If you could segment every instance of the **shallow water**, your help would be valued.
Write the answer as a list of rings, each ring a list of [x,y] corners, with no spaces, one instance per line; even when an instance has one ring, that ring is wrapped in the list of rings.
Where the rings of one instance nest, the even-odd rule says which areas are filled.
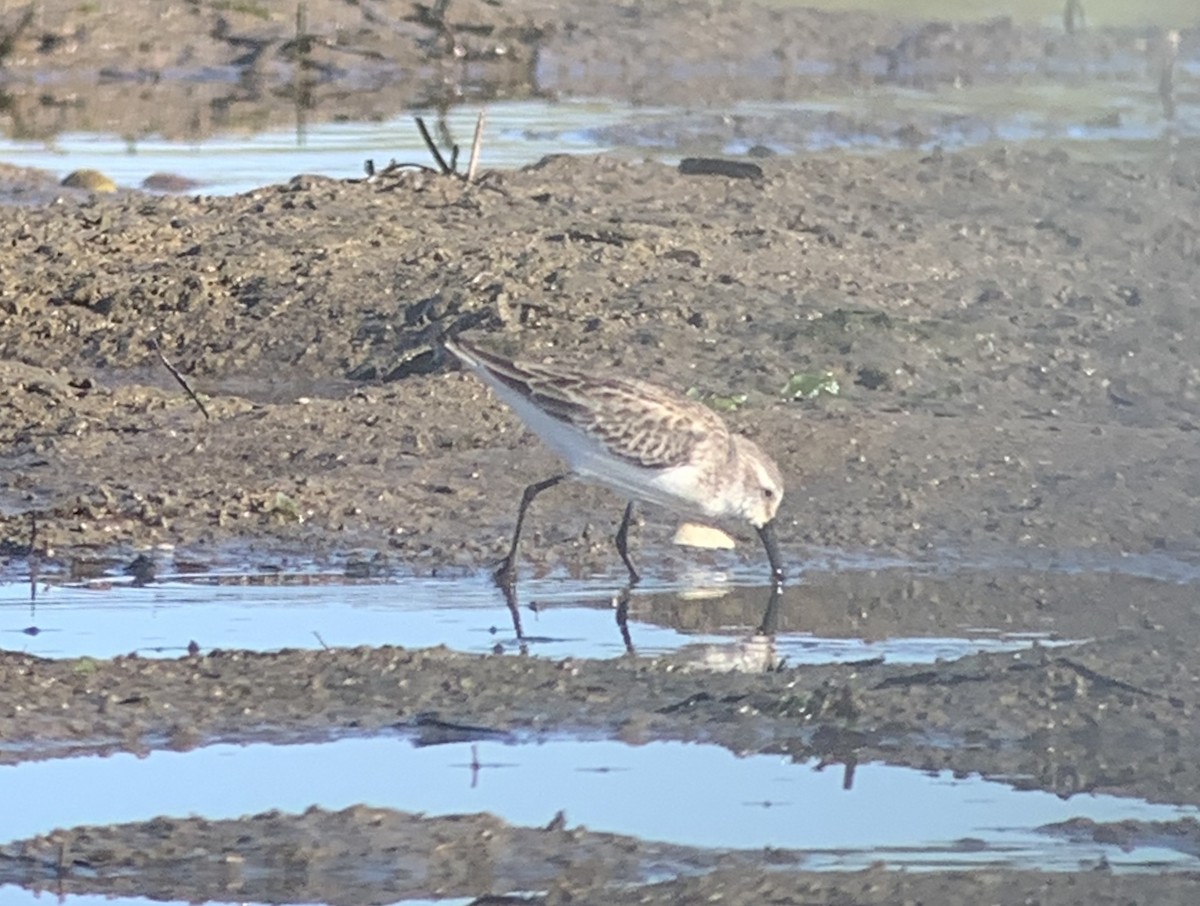
[[[138,187],[147,176],[157,172],[175,173],[202,183],[197,192],[208,195],[231,194],[285,181],[302,172],[346,179],[365,176],[364,164],[369,158],[380,169],[392,161],[430,166],[434,164],[409,115],[382,122],[328,123],[287,130],[270,130],[256,133],[215,135],[196,142],[175,142],[149,137],[137,139],[94,133],[63,133],[49,144],[0,138],[0,157],[12,164],[50,169],[63,174],[86,167],[101,170],[123,188]],[[530,163],[549,153],[598,152],[607,148],[587,130],[616,123],[627,115],[627,109],[609,103],[521,101],[490,105],[483,167],[511,168]],[[478,109],[460,109],[447,116],[448,127],[461,143],[469,143]]]
[[[41,565],[34,601],[22,561],[10,562],[0,586],[0,645],[53,657],[126,653],[175,657],[194,639],[202,650],[395,644],[554,657],[618,657],[661,654],[724,669],[763,670],[777,664],[876,659],[911,663],[1084,639],[1092,625],[1117,626],[1128,600],[1192,601],[1200,576],[1196,564],[1164,555],[1114,557],[1084,552],[1047,554],[1041,562],[912,563],[838,554],[812,555],[784,596],[779,633],[772,643],[754,634],[769,595],[748,582],[747,568],[696,567],[687,575],[650,580],[629,598],[628,640],[617,625],[613,602],[620,588],[611,577],[526,579],[519,586],[520,639],[503,596],[485,574],[432,578],[397,575],[354,581],[330,568],[256,572],[195,563],[162,551],[156,578],[140,588],[116,561]],[[1036,828],[1069,819],[1163,821],[1200,816],[1198,809],[1103,795],[1058,796],[1014,789],[1022,779],[966,777],[873,763],[821,766],[765,755],[738,757],[720,746],[661,742],[635,746],[611,740],[483,734],[453,742],[393,729],[370,736],[321,735],[286,744],[217,744],[185,752],[66,757],[0,767],[0,843],[72,826],[140,821],[157,816],[229,818],[275,809],[297,813],[314,804],[334,811],[357,803],[439,815],[487,811],[518,825],[541,827],[561,809],[574,825],[670,843],[724,849],[788,848],[803,854],[804,868],[847,871],[879,863],[920,869],[990,865],[1070,871],[1106,863],[1118,871],[1200,870],[1200,858],[1159,846],[1121,847],[1065,840]],[[4,902],[33,902],[32,895],[10,888],[0,890]],[[1004,629],[971,625],[978,613],[992,613]]]
[[[88,895],[66,894],[55,898],[56,906],[148,906],[171,902],[147,897],[113,897],[102,895]],[[45,896],[11,885],[0,885],[0,897],[5,904],[43,904],[47,902]],[[457,906],[461,903],[468,903],[469,899],[453,900],[424,901],[408,900],[402,901],[408,906],[418,906],[425,904],[440,906]],[[252,901],[239,901],[240,906],[266,906]]]
[[[1114,868],[1199,868],[1198,858],[1158,847],[1133,848],[1076,843],[1036,831],[1039,826],[1069,819],[1167,821],[1200,814],[1200,810],[1102,795],[1083,795],[1064,800],[1045,792],[1016,791],[1002,782],[874,764],[860,765],[848,776],[839,765],[822,769],[773,756],[738,757],[717,746],[662,742],[636,746],[610,741],[553,740],[509,745],[493,741],[417,746],[399,735],[293,745],[216,745],[192,751],[59,759],[0,768],[0,795],[7,806],[0,818],[0,841],[20,839],[61,827],[130,822],[159,816],[229,818],[272,810],[300,813],[313,804],[335,811],[358,803],[436,815],[489,812],[517,825],[541,826],[563,810],[569,825],[695,847],[745,849],[772,847],[804,851],[806,868],[862,869],[882,859],[893,865],[933,868],[991,864],[1071,871],[1105,857]],[[69,798],[54,794],[63,788],[75,791]]]
[[[573,826],[673,844],[720,849],[790,849],[806,870],[853,870],[878,864],[915,869],[955,869],[985,865],[1073,872],[1106,864],[1116,871],[1198,871],[1200,858],[1159,844],[1123,848],[1039,832],[1042,825],[1081,818],[1101,822],[1174,820],[1200,816],[1200,809],[1111,796],[1016,790],[1023,778],[984,778],[871,763],[826,766],[769,755],[740,756],[714,745],[656,742],[641,745],[559,735],[468,733],[452,741],[408,729],[356,736],[335,730],[288,743],[213,744],[195,750],[64,757],[0,767],[0,844],[66,827],[143,821],[157,816],[231,818],[273,810],[299,814],[313,804],[333,811],[357,804],[437,815],[489,812],[519,826],[543,827],[560,809]],[[34,601],[21,562],[10,562],[0,589],[0,645],[56,657],[138,652],[155,656],[180,656],[192,639],[206,649],[400,644],[561,658],[629,656],[612,604],[619,588],[611,577],[526,579],[519,586],[522,639],[517,638],[504,597],[485,574],[434,578],[394,575],[355,581],[333,571],[226,570],[159,551],[157,578],[139,588],[115,560],[74,564],[75,580],[67,564],[42,564]],[[768,597],[743,568],[694,567],[687,575],[650,580],[629,599],[628,638],[636,655],[665,655],[724,669],[766,670],[779,661],[814,663],[875,658],[908,663],[1079,640],[1097,620],[1111,631],[1128,600],[1193,600],[1200,573],[1195,564],[1161,555],[1124,557],[1055,553],[1040,563],[912,563],[830,553],[811,557],[784,596],[778,637],[772,642],[752,636]],[[0,902],[33,903],[34,895],[11,887],[0,889]],[[970,625],[978,612],[994,614],[1005,630]],[[1030,608],[1034,593],[1050,606]]]
[[[1143,85],[1123,86],[1118,94],[1105,80],[1081,85],[1063,83],[947,88],[925,91],[879,85],[869,96],[827,94],[800,101],[750,101],[712,110],[643,106],[603,99],[505,101],[489,105],[481,166],[508,169],[532,163],[549,154],[609,152],[674,161],[692,154],[742,155],[752,150],[784,155],[839,148],[870,152],[909,148],[960,148],[990,142],[1069,141],[1091,145],[1171,142],[1200,135],[1200,105],[1181,102],[1174,121],[1165,120],[1152,80]],[[151,135],[137,138],[95,133],[62,133],[49,142],[0,138],[0,157],[12,164],[48,169],[62,176],[76,169],[99,169],[124,188],[138,187],[151,173],[168,172],[197,181],[199,194],[231,194],[285,181],[302,172],[340,178],[362,177],[368,158],[380,169],[392,160],[429,166],[433,163],[413,124],[412,114],[436,119],[433,111],[417,111],[382,122],[313,124],[249,134],[221,134],[190,142],[170,142]],[[464,149],[469,145],[479,107],[454,108],[444,119],[448,131]]]
[[[219,648],[266,650],[390,644],[413,648],[441,645],[471,653],[526,653],[553,658],[575,657],[598,658],[679,653],[712,669],[763,670],[778,663],[815,664],[883,659],[893,663],[927,663],[982,651],[1013,651],[1039,644],[1064,644],[1069,640],[1038,631],[964,627],[960,634],[900,634],[869,638],[785,628],[769,640],[757,633],[769,596],[766,589],[721,581],[725,576],[706,576],[706,586],[649,582],[630,596],[624,633],[618,622],[616,604],[621,589],[608,581],[537,580],[520,584],[519,632],[504,597],[487,576],[447,579],[410,578],[349,584],[336,575],[214,574],[167,577],[140,587],[125,575],[113,575],[82,583],[38,583],[34,602],[28,582],[0,584],[0,646],[46,657],[182,656],[193,641],[203,651]],[[788,616],[788,623],[803,622],[805,587],[788,589],[781,607],[801,611]],[[913,570],[897,569],[889,573],[892,583],[908,581]]]
[[[249,555],[246,551],[228,551],[202,561],[167,549],[137,560],[153,564],[154,574],[141,585],[130,573],[128,560],[114,558],[33,564],[39,578],[30,583],[30,562],[16,558],[0,571],[0,647],[46,657],[183,656],[193,644],[201,652],[217,649],[275,650],[388,645],[416,648],[442,646],[469,653],[528,654],[554,659],[665,655],[713,670],[761,671],[775,666],[884,660],[890,663],[929,663],[973,654],[1084,642],[1131,619],[1125,602],[1141,601],[1163,620],[1171,613],[1187,614],[1200,580],[1200,563],[1163,554],[1113,555],[1090,551],[1026,552],[1021,558],[963,559],[946,550],[936,561],[920,562],[832,551],[809,551],[772,611],[770,589],[754,584],[762,572],[747,564],[693,563],[677,574],[649,577],[630,592],[615,576],[522,578],[511,602],[485,573],[450,572],[442,577],[416,576],[355,557],[339,565]],[[769,638],[761,633],[766,620],[775,631]]]
[[[196,564],[160,551],[154,578],[139,586],[117,560],[38,565],[38,582],[30,584],[26,561],[12,561],[0,576],[0,647],[46,657],[182,656],[193,642],[200,651],[219,649],[277,650],[388,644],[412,648],[443,646],[470,653],[522,653],[557,659],[669,655],[716,670],[764,670],[774,666],[882,660],[892,663],[929,663],[983,651],[996,652],[1085,641],[1099,628],[1120,625],[1123,600],[1184,600],[1200,580],[1197,564],[1163,555],[1109,556],[1079,552],[1013,561],[957,561],[949,554],[930,564],[831,553],[813,554],[778,602],[772,639],[760,634],[770,600],[768,589],[751,584],[756,573],[747,567],[695,567],[681,575],[648,579],[628,594],[624,615],[616,606],[624,591],[615,577],[523,579],[511,604],[485,573],[436,578],[390,574],[355,581],[342,572],[299,563],[247,571],[245,565]]]
[[[55,897],[55,906],[153,906],[166,903],[181,902],[145,897],[134,897],[103,895],[62,894]],[[46,896],[7,884],[0,884],[0,902],[14,906],[21,904],[45,904],[47,900]],[[406,899],[395,902],[402,902],[406,906],[464,906],[477,900],[473,896],[460,898],[428,899]],[[266,904],[251,900],[238,900],[239,906],[269,906]]]

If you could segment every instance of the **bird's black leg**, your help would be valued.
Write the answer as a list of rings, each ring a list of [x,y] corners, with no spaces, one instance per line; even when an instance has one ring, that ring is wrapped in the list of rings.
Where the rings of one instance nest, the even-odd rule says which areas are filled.
[[[631,500],[627,505],[615,538],[616,547],[629,573],[631,587],[640,581],[640,576],[632,562],[627,549],[627,541],[629,528],[635,511],[635,502]]]
[[[530,485],[524,490],[518,512],[513,536],[509,551],[494,574],[497,582],[503,586],[510,586],[515,580],[515,564],[518,553],[521,535],[526,514],[529,507],[538,494],[558,484],[570,476],[564,473]]]
[[[635,654],[630,631],[628,625],[628,610],[633,584],[629,583],[622,588],[615,601],[616,605],[616,621],[627,653],[631,655]]]
[[[506,583],[502,582],[499,585],[510,613],[516,638],[520,644],[525,645],[525,639],[520,618],[519,605],[515,583],[511,582]]]

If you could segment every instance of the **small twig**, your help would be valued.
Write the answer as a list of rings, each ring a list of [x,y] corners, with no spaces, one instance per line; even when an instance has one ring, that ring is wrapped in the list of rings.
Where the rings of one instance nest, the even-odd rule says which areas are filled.
[[[1133,694],[1166,701],[1176,707],[1184,707],[1184,702],[1178,697],[1138,686],[1123,680],[1103,674],[1083,664],[1068,658],[1062,657],[1055,660],[1056,662],[1072,670],[1085,679],[1096,684],[1102,688],[1114,689]]]
[[[151,347],[158,355],[162,363],[195,403],[203,414],[206,420],[211,418],[210,414],[202,402],[190,386],[185,378],[173,365],[167,358],[156,341],[151,340]]]
[[[314,630],[313,634],[323,649],[327,651],[330,650],[330,646],[327,645],[321,636],[318,632]]]
[[[423,118],[418,116],[415,121],[422,138],[431,154],[437,163],[442,175],[448,175],[454,172],[447,163],[441,152],[435,144]]]
[[[466,177],[467,182],[470,183],[474,181],[476,176],[481,150],[483,132],[486,120],[486,111],[481,111],[478,116],[475,129]]]

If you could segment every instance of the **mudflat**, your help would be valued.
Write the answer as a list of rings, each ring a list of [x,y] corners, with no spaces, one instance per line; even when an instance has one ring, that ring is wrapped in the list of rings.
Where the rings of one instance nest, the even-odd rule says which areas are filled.
[[[1000,585],[964,578],[954,593],[839,596],[835,582],[795,580],[782,599],[782,625],[874,634],[1003,625],[1088,639],[1075,647],[975,656],[919,668],[877,663],[714,675],[662,659],[561,662],[391,648],[268,653],[204,652],[176,660],[51,661],[0,653],[0,758],[9,760],[370,731],[429,719],[515,732],[578,731],[634,740],[682,739],[847,764],[870,761],[1007,776],[1063,795],[1099,791],[1200,806],[1200,624],[1194,578],[1200,523],[1200,213],[1200,149],[1171,139],[1134,150],[989,144],[954,152],[919,147],[866,157],[840,151],[754,159],[762,175],[747,180],[629,159],[552,157],[517,172],[487,172],[474,182],[417,170],[346,181],[279,173],[279,183],[234,198],[58,190],[36,173],[5,174],[21,190],[54,198],[7,207],[0,228],[0,549],[13,569],[170,547],[189,554],[317,555],[335,564],[371,556],[404,573],[484,569],[504,552],[521,488],[555,470],[555,459],[476,383],[432,353],[432,338],[451,324],[500,351],[634,376],[715,399],[746,398],[725,417],[777,458],[788,486],[778,526],[785,553],[797,567],[831,549],[936,562],[1162,564],[1191,580],[1038,577]],[[1041,65],[1145,51],[1145,36],[1101,28],[1070,36],[1002,21],[960,27],[872,16],[685,2],[631,13],[599,4],[452,4],[453,27],[435,28],[421,6],[313,2],[303,31],[327,38],[299,48],[291,13],[124,3],[121,16],[87,21],[86,5],[44,3],[40,21],[7,17],[9,117],[37,130],[109,124],[153,106],[177,135],[220,88],[171,76],[178,61],[245,72],[243,104],[285,110],[271,87],[296,83],[295,53],[307,54],[313,116],[331,115],[342,74],[408,68],[443,86],[448,66],[496,66],[502,90],[519,97],[540,74],[568,94],[587,82],[614,96],[671,103],[705,88],[673,77],[671,67],[725,65],[722,91],[745,97],[802,94],[818,77],[762,78],[760,62],[810,48],[828,85],[993,77],[997,57]],[[282,888],[213,868],[234,839],[261,840],[245,857],[290,870],[289,901],[356,902],[545,889],[551,902],[785,901],[1066,903],[1195,903],[1200,876],[1011,871],[821,874],[790,866],[764,874],[765,855],[659,852],[653,844],[568,828],[514,828],[486,815],[450,821],[363,808],[218,822],[190,818],[68,831],[0,848],[0,878],[54,890],[273,900]],[[602,490],[567,484],[538,498],[522,570],[620,574],[611,540],[623,503]],[[670,545],[674,521],[651,509],[633,534],[642,570],[668,577],[695,555]],[[52,70],[72,80],[109,72],[77,108],[35,103],[26,76]],[[1103,841],[1153,839],[1195,853],[1195,823],[1085,829]],[[421,99],[346,89],[342,108],[360,118]],[[406,847],[427,871],[407,886],[377,878],[395,847]],[[830,375],[840,392],[795,400],[783,392],[795,375]],[[641,867],[659,857],[688,868],[677,881],[646,885]],[[163,355],[198,394],[207,416],[172,378]],[[703,556],[761,558],[751,536],[735,553]]]

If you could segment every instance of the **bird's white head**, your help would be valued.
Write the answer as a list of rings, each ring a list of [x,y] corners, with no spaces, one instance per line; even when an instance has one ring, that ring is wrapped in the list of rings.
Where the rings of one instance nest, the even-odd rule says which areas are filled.
[[[742,485],[737,504],[738,514],[756,528],[760,529],[774,519],[783,497],[784,489],[782,476],[775,462],[752,441],[740,435],[734,435],[733,439],[736,449],[737,459],[742,469]]]

